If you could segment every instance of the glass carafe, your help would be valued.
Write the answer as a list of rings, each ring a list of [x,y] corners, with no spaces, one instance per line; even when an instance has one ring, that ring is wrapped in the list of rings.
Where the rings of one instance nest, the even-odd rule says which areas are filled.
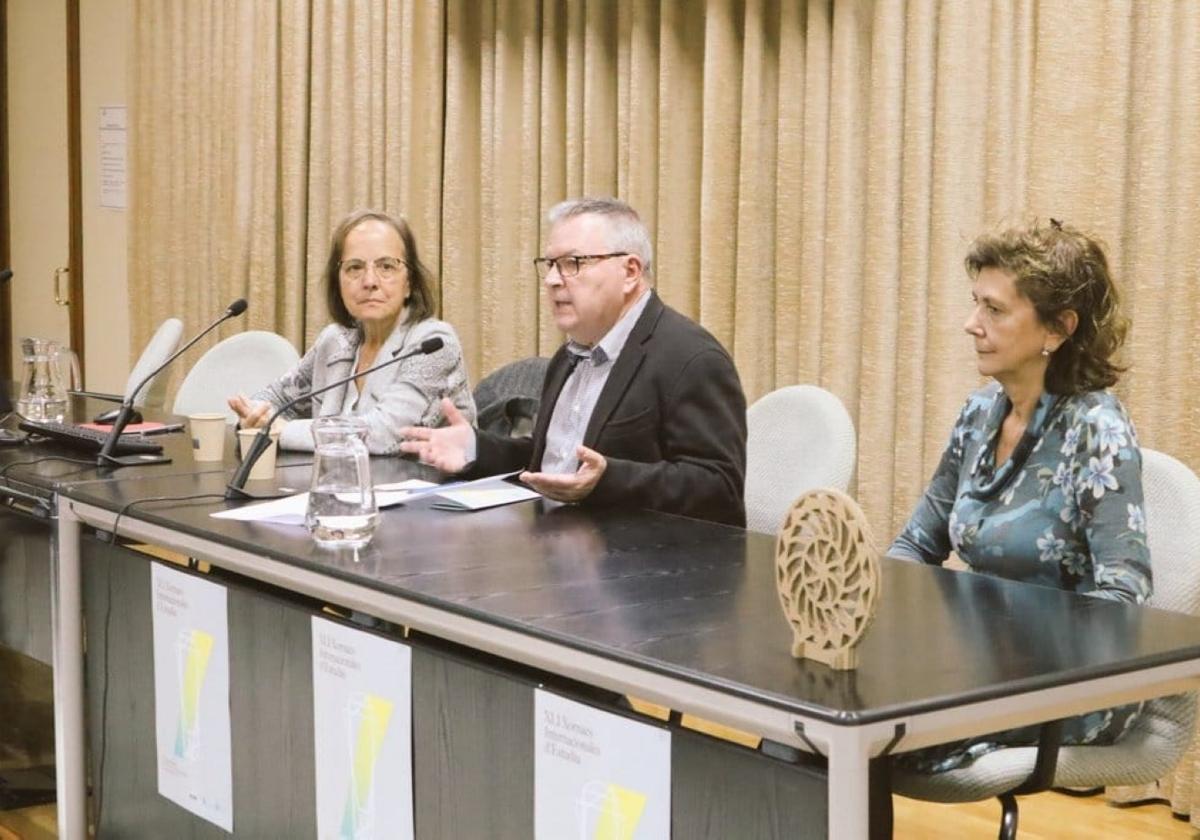
[[[53,340],[36,338],[23,338],[21,344],[23,357],[21,386],[16,408],[18,413],[31,420],[62,422],[66,417],[69,400],[68,390],[81,388],[82,384],[78,360],[74,352]]]
[[[306,514],[306,524],[318,544],[332,548],[356,548],[366,545],[372,538],[379,516],[370,475],[369,455],[366,443],[367,425],[362,419],[351,417],[325,417],[314,420],[311,428],[315,443],[311,485]]]

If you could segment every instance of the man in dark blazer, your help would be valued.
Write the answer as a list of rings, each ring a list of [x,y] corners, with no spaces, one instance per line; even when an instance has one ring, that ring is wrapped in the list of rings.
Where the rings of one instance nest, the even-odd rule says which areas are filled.
[[[473,430],[452,405],[442,405],[450,425],[437,429],[411,427],[404,430],[402,449],[443,470],[475,477],[526,468],[519,479],[544,495],[560,501],[645,508],[741,526],[746,522],[743,497],[746,449],[745,400],[734,364],[725,349],[706,330],[662,303],[650,285],[653,255],[647,230],[634,210],[616,199],[578,199],[557,204],[548,215],[550,232],[544,256],[536,261],[553,319],[569,340],[553,356],[546,375],[537,421],[531,438],[507,438]]]

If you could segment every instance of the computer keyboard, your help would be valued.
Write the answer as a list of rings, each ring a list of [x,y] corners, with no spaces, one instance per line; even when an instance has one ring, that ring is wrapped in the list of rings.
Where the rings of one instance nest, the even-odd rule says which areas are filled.
[[[99,453],[108,437],[108,433],[80,427],[72,424],[24,419],[18,424],[20,429],[33,434],[45,437],[66,446],[92,453]],[[135,433],[126,433],[121,435],[113,451],[115,455],[157,454],[162,452],[162,445]]]

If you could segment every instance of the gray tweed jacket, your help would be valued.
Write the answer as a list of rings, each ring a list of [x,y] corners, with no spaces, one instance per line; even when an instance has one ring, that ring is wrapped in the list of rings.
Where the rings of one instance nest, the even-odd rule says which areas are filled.
[[[312,451],[311,418],[343,414],[361,417],[368,423],[368,448],[372,454],[389,454],[399,450],[399,430],[407,425],[436,426],[444,422],[439,404],[442,397],[449,397],[473,424],[476,412],[459,341],[453,328],[447,323],[430,317],[417,323],[399,323],[380,350],[375,363],[388,360],[396,349],[406,353],[434,335],[443,338],[444,347],[433,354],[415,356],[369,375],[353,405],[347,384],[297,404],[283,416],[289,420],[279,441],[283,449]],[[325,328],[295,369],[251,397],[279,407],[300,395],[352,374],[362,338],[360,330],[333,324]]]

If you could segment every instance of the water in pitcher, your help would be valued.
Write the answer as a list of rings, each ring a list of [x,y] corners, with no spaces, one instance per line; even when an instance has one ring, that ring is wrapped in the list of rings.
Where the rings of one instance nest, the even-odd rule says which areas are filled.
[[[366,444],[367,426],[361,419],[350,417],[327,417],[314,420],[312,431],[315,443],[312,480],[306,513],[306,524],[317,544],[330,548],[359,548],[370,542],[377,524],[378,512],[370,475],[368,450]]]
[[[372,538],[375,531],[378,514],[373,505],[365,505],[361,495],[345,493],[336,488],[314,488],[310,490],[306,523],[315,541],[324,546],[332,548],[355,548],[365,546]]]

